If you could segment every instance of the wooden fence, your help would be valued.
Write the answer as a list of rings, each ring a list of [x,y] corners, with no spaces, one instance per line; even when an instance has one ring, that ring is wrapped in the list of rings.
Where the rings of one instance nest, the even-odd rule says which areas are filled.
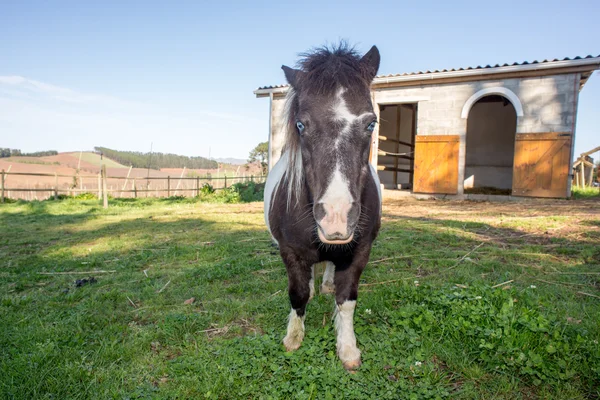
[[[145,197],[168,197],[180,195],[187,196],[198,196],[203,186],[208,183],[216,190],[221,190],[229,187],[234,184],[251,182],[260,183],[265,181],[266,176],[227,176],[217,177],[207,176],[183,177],[183,175],[175,177],[169,176],[164,177],[154,176],[140,177],[120,176],[107,176],[105,165],[97,175],[69,175],[57,174],[1,171],[0,182],[0,200],[2,204],[6,198],[33,200],[41,200],[51,197],[57,199],[60,194],[75,195],[81,193],[95,193],[99,199],[104,199],[105,207],[109,193],[114,197],[128,197],[132,198]],[[26,176],[39,177],[43,180],[54,178],[52,183],[28,185],[20,185],[30,187],[12,187],[5,181],[12,176]]]

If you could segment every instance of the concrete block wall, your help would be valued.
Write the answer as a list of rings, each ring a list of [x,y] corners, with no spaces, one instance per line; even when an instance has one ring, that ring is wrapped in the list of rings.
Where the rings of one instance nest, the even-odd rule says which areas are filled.
[[[462,194],[464,189],[463,184],[465,177],[466,143],[467,119],[461,117],[463,108],[471,96],[483,89],[504,88],[513,92],[520,101],[523,109],[523,116],[517,118],[517,133],[570,132],[574,130],[577,107],[580,74],[565,74],[540,77],[491,80],[410,87],[376,89],[373,98],[377,104],[418,103],[417,135],[460,135],[459,162],[459,176],[458,193]]]
[[[285,97],[274,97],[271,101],[271,119],[270,124],[271,130],[269,138],[270,142],[269,169],[273,167],[280,158],[285,138],[285,124],[284,119],[285,101]]]
[[[564,74],[540,77],[491,80],[406,87],[374,89],[373,94],[374,104],[418,103],[417,120],[417,135],[460,135],[459,166],[459,184],[458,193],[462,195],[465,176],[465,162],[467,119],[461,117],[462,110],[468,99],[480,90],[499,87],[509,89],[519,98],[523,109],[523,116],[517,118],[517,133],[566,132],[573,132],[577,107],[580,74]],[[269,163],[271,167],[279,159],[283,142],[283,114],[285,97],[274,97],[271,103],[271,158]]]

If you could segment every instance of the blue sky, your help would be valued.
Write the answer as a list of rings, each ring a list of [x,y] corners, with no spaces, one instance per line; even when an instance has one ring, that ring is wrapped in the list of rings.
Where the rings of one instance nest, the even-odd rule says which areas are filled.
[[[600,1],[409,2],[393,1],[298,2],[228,1],[155,2],[151,1],[14,1],[0,1],[0,147],[21,148],[24,152],[51,149],[71,151],[102,146],[125,150],[149,151],[151,141],[155,151],[208,156],[210,146],[213,157],[245,157],[257,143],[268,139],[268,99],[256,99],[252,92],[258,86],[284,82],[281,64],[293,65],[298,53],[315,46],[346,38],[364,52],[376,43],[382,55],[380,74],[460,67],[591,54],[600,55]],[[577,126],[576,154],[600,144],[600,74],[595,73],[581,92]]]

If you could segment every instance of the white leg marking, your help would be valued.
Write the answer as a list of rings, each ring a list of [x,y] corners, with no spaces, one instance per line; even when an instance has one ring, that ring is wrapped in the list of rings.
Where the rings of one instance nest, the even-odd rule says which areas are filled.
[[[323,277],[323,281],[320,289],[322,294],[334,293],[335,291],[334,279],[335,271],[335,264],[327,260],[325,270]]]
[[[287,333],[283,341],[287,351],[293,351],[298,349],[303,341],[305,328],[304,323],[305,316],[299,317],[294,309],[292,309],[289,316],[288,320]]]
[[[311,268],[311,278],[309,282],[310,293],[309,298],[309,302],[314,297],[315,293],[314,281],[315,277],[315,265],[317,265],[318,264],[313,264]]]
[[[351,301],[346,301],[340,305],[336,305],[335,325],[337,333],[337,353],[345,368],[348,369],[354,369],[360,366],[360,351],[356,345],[356,339],[353,327],[353,317],[356,304],[355,300]]]

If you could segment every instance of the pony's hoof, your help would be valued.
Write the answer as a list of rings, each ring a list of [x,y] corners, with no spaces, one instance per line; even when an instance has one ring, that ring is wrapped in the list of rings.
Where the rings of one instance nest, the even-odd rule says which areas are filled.
[[[285,347],[288,352],[291,352],[296,350],[301,346],[302,340],[294,337],[290,337],[287,336],[283,339],[283,343]]]
[[[360,367],[361,363],[361,361],[359,357],[358,359],[349,361],[343,362],[343,365],[346,370],[351,373],[355,373],[358,368]]]
[[[323,294],[331,294],[335,293],[335,285],[328,283],[323,283],[320,287],[320,293]]]
[[[338,351],[338,355],[343,364],[344,368],[349,371],[353,371],[357,369],[361,364],[361,353],[359,349],[355,346],[350,346],[342,346]]]

